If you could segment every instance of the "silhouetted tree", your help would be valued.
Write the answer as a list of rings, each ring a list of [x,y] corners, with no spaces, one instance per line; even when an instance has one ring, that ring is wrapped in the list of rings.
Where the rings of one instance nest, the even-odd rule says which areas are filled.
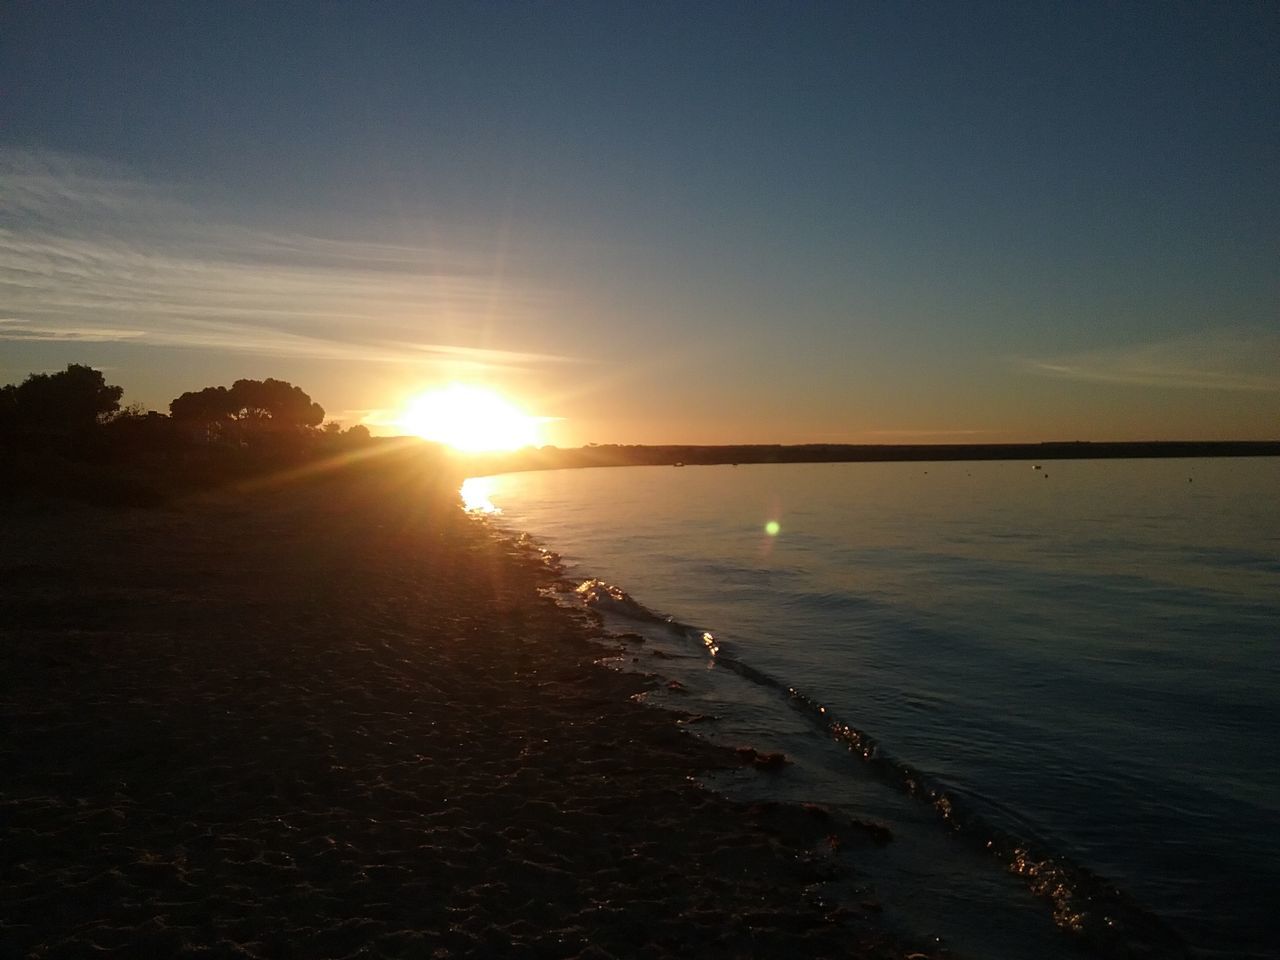
[[[175,423],[201,432],[202,438],[210,441],[222,438],[227,425],[233,417],[235,409],[227,388],[219,386],[205,388],[199,391],[184,393],[170,402],[170,414]]]
[[[175,422],[203,430],[205,439],[214,440],[235,437],[244,441],[261,432],[305,432],[321,423],[324,417],[324,409],[299,388],[285,381],[268,378],[262,381],[243,379],[235,381],[232,387],[208,387],[198,391],[184,393],[170,403],[170,412]]]
[[[56,431],[69,431],[92,427],[119,409],[123,388],[107,384],[101,372],[86,365],[69,364],[64,371],[51,374],[31,374],[19,387],[6,389],[5,405],[12,405],[18,423],[24,426]]]
[[[102,422],[116,423],[122,421],[130,421],[142,419],[152,415],[155,411],[149,411],[145,405],[139,402],[135,402],[121,407],[114,412],[102,418]],[[154,414],[158,416],[164,415]]]
[[[133,404],[107,419],[101,426],[101,436],[113,456],[139,462],[148,457],[169,455],[175,448],[175,441],[179,439],[174,430],[174,421],[166,415],[145,409],[141,404]]]
[[[0,434],[11,432],[16,428],[18,421],[18,412],[17,389],[15,385],[10,384],[0,387]]]
[[[356,424],[344,430],[340,422],[334,421],[325,422],[317,433],[322,449],[326,451],[346,451],[366,446],[372,441],[369,429],[362,424]]]
[[[323,421],[325,411],[301,389],[285,381],[268,378],[262,381],[243,379],[235,381],[228,393],[235,411],[235,419],[280,428],[315,427]]]

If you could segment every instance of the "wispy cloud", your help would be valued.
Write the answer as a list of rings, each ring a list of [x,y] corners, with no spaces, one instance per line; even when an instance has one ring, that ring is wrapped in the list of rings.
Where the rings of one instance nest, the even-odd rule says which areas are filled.
[[[0,294],[6,315],[0,319],[0,340],[128,343],[322,359],[485,367],[529,365],[566,358],[540,353],[496,348],[504,329],[516,329],[541,306],[545,295],[529,283],[494,278],[492,253],[291,235],[228,225],[182,199],[174,188],[147,184],[121,171],[62,156],[0,150]]]
[[[150,345],[215,349],[230,352],[246,352],[285,357],[395,363],[410,363],[420,360],[449,360],[454,366],[469,364],[483,367],[531,363],[553,359],[542,354],[394,341],[346,342],[225,322],[173,321],[163,329],[148,330],[101,327],[69,327],[0,317],[0,340],[84,343],[111,343],[130,342]]]
[[[1214,331],[1158,342],[1093,350],[1044,359],[1019,358],[1016,362],[1020,368],[1033,373],[1063,379],[1169,389],[1188,389],[1263,392],[1280,391],[1280,334],[1268,332]]]

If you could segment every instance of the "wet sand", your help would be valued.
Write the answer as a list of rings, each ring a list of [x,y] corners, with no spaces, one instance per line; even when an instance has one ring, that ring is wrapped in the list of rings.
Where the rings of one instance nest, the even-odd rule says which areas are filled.
[[[868,836],[813,809],[736,805],[697,786],[698,772],[742,763],[742,755],[700,742],[673,716],[632,699],[659,681],[604,669],[596,627],[537,594],[549,571],[516,545],[495,538],[418,478],[389,474],[303,482],[144,510],[7,505],[0,519],[0,956],[403,957],[650,957],[903,956],[876,924],[875,905],[822,884]]]

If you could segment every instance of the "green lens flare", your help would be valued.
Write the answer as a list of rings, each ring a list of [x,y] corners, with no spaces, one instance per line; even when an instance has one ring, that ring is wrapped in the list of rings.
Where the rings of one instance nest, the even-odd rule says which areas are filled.
[[[780,524],[776,521],[770,520],[765,525],[765,531],[768,536],[775,537],[780,533]]]

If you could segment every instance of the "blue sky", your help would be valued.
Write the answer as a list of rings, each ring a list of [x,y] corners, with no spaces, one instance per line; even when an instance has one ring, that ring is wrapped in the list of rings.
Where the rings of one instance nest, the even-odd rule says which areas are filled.
[[[387,420],[410,392],[455,379],[491,384],[548,417],[554,442],[749,442],[1277,437],[1280,423],[1280,7],[1274,4],[103,4],[6,4],[0,31],[0,382],[73,361],[97,364],[134,399],[162,409],[178,392],[245,376],[285,376],[346,422]]]

